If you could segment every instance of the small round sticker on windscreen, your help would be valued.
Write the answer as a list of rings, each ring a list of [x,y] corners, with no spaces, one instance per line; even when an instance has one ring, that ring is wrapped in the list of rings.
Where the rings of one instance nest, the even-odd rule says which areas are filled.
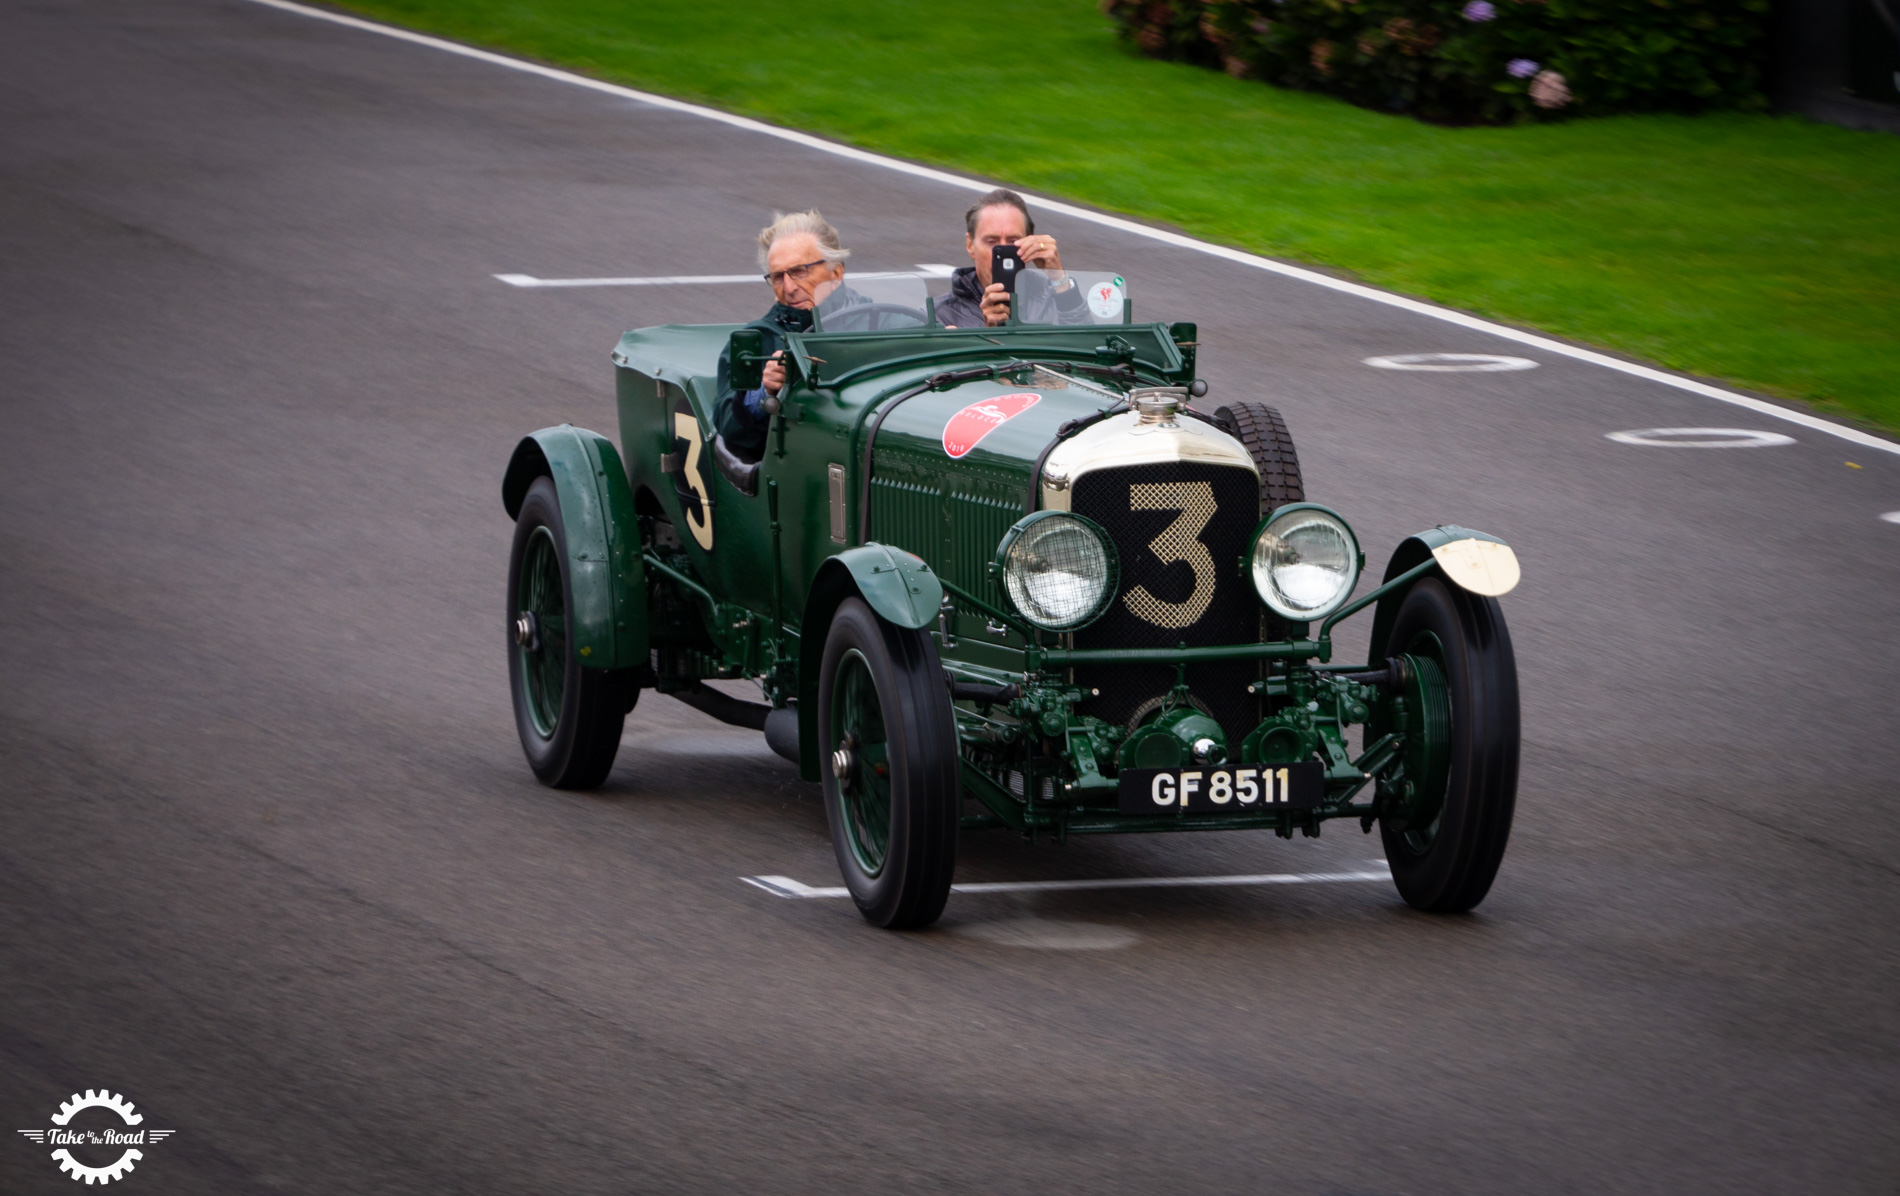
[[[1119,318],[1123,311],[1124,297],[1122,278],[1117,277],[1096,282],[1089,289],[1087,299],[1089,310],[1098,319],[1106,320]]]

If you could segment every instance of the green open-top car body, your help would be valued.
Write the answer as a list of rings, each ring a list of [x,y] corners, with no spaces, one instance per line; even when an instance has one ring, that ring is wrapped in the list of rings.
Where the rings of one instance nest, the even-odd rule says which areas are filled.
[[[1313,834],[1330,818],[1379,827],[1400,893],[1425,910],[1466,910],[1485,896],[1502,854],[1514,803],[1518,738],[1516,671],[1497,596],[1516,582],[1516,560],[1496,537],[1441,524],[1400,543],[1379,586],[1351,597],[1364,558],[1341,517],[1304,500],[1297,459],[1276,411],[1249,401],[1196,412],[1195,327],[1127,322],[947,330],[921,317],[834,318],[786,337],[789,383],[771,409],[763,457],[741,461],[715,432],[721,352],[739,389],[756,388],[764,358],[757,332],[729,325],[652,327],[625,333],[614,352],[620,442],[563,424],[523,438],[504,476],[504,504],[517,525],[508,607],[511,674],[522,744],[541,779],[564,787],[600,784],[640,690],[657,688],[728,722],[754,727],[824,790],[842,871],[865,916],[890,927],[928,923],[944,906],[960,827],[999,826],[1058,840],[1075,833],[1258,828]],[[1367,607],[1374,621],[1370,661],[1333,661],[1332,624]],[[761,701],[740,702],[704,681],[754,678]]]

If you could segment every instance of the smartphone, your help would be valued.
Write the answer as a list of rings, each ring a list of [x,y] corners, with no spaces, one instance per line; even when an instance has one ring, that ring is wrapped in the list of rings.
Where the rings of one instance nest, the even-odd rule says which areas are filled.
[[[1008,294],[1015,295],[1017,277],[1022,265],[1016,246],[1008,244],[1000,244],[992,247],[992,268],[991,283],[1000,283]]]

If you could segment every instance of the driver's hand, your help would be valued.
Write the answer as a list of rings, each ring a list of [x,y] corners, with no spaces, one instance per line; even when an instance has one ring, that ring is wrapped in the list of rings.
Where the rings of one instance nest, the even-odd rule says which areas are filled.
[[[981,302],[980,309],[988,326],[995,327],[1007,323],[1011,296],[1000,283],[992,283],[987,287]]]
[[[1053,281],[1061,281],[1066,275],[1061,263],[1057,243],[1053,237],[1041,234],[1035,234],[1018,239],[1016,246],[1019,256],[1030,265],[1048,273]]]
[[[783,352],[774,352],[772,359],[764,365],[762,375],[762,384],[765,391],[776,398],[783,389],[786,379],[786,370],[782,360]]]

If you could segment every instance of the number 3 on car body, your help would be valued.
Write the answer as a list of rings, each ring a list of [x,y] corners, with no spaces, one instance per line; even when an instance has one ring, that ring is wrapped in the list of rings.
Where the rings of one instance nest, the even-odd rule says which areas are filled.
[[[1139,484],[1130,487],[1130,510],[1174,510],[1181,514],[1147,546],[1165,565],[1186,562],[1193,571],[1194,589],[1184,602],[1168,602],[1152,594],[1145,586],[1136,585],[1123,598],[1129,610],[1139,618],[1153,625],[1170,629],[1186,628],[1197,622],[1212,604],[1217,582],[1216,564],[1200,536],[1217,512],[1213,489],[1207,482]]]
[[[710,551],[713,544],[713,530],[711,514],[711,499],[701,466],[702,442],[699,424],[694,415],[687,411],[676,411],[673,416],[675,436],[686,442],[686,454],[683,466],[683,477],[698,501],[697,514],[689,508],[684,511],[689,532],[703,550]]]

